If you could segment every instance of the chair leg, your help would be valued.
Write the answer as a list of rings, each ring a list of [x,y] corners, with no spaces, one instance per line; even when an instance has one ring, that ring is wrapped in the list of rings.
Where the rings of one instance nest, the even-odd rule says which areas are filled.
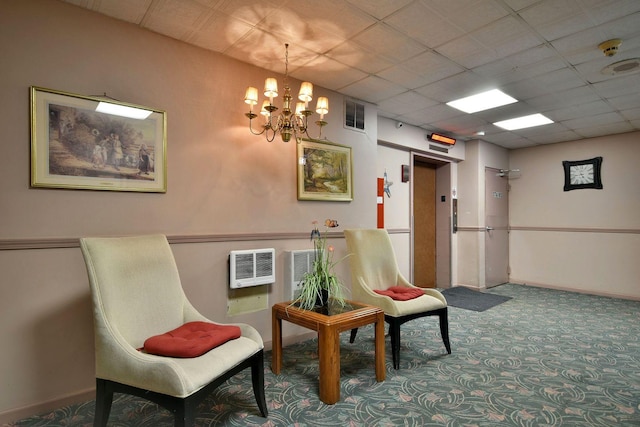
[[[96,378],[96,397],[94,421],[94,427],[107,427],[107,422],[109,417],[113,399],[113,391],[109,386],[107,380]]]
[[[400,323],[395,319],[391,319],[389,322],[389,333],[391,342],[392,352],[392,356],[394,369],[399,369],[400,353]]]
[[[350,338],[349,342],[352,343],[354,343],[358,329],[359,328],[353,328],[355,329],[351,329]]]
[[[265,394],[264,383],[264,356],[262,351],[255,356],[251,366],[252,384],[255,398],[261,414],[264,418],[268,418],[268,411]]]
[[[448,354],[451,354],[451,350],[449,338],[448,327],[448,308],[446,307],[439,311],[439,319],[441,335],[446,349]]]
[[[174,427],[195,427],[195,413],[200,399],[193,395],[183,399],[179,399],[173,408],[174,416]]]

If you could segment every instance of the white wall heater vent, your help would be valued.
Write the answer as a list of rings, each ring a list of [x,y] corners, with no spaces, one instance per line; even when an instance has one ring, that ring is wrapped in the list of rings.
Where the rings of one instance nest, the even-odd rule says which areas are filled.
[[[231,251],[229,259],[229,270],[230,288],[235,289],[275,283],[275,249],[269,248],[267,249],[243,250]]]
[[[311,249],[312,250],[295,250],[285,252],[285,282],[284,297],[288,300],[294,300],[300,296],[301,281],[305,273],[310,272],[312,269],[315,258],[315,250]]]

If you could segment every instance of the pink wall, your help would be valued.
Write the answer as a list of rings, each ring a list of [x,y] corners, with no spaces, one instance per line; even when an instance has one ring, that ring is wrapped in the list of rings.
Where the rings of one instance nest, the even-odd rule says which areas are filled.
[[[277,283],[261,289],[269,305],[284,299],[284,250],[311,248],[308,238],[312,220],[337,219],[342,227],[375,227],[375,166],[376,150],[375,109],[367,110],[367,132],[349,132],[342,127],[342,96],[316,87],[314,96],[329,96],[331,108],[323,134],[333,141],[353,147],[353,176],[355,201],[337,203],[296,200],[296,144],[268,143],[248,132],[242,99],[247,85],[258,85],[271,73],[236,61],[55,0],[9,0],[0,2],[0,49],[2,53],[0,119],[3,135],[0,145],[0,270],[2,274],[0,285],[0,342],[6,343],[0,353],[0,423],[61,405],[65,400],[90,399],[94,386],[92,321],[87,276],[76,239],[81,236],[163,233],[182,243],[172,245],[187,295],[204,314],[217,321],[247,322],[258,328],[268,346],[271,340],[270,309],[233,316],[227,315],[228,300],[238,297],[228,290],[227,261],[229,250],[275,247]],[[29,189],[29,87],[33,85],[83,95],[108,95],[119,100],[167,111],[167,168],[168,190],[166,194],[40,189]],[[287,327],[285,339],[294,339],[306,330]],[[340,274],[348,286],[350,278],[346,263],[340,267]],[[337,251],[345,251],[341,238],[336,240]]]

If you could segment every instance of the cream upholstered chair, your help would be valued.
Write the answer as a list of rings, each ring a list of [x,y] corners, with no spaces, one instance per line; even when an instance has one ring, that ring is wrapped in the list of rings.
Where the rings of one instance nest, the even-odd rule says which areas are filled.
[[[193,426],[195,417],[194,412],[198,403],[215,388],[240,371],[251,368],[253,390],[261,415],[267,417],[267,409],[264,390],[263,341],[255,328],[245,324],[236,324],[240,329],[241,335],[197,357],[177,358],[153,355],[140,351],[147,338],[168,332],[188,322],[199,321],[214,323],[198,313],[185,296],[171,249],[165,235],[112,238],[81,238],[80,243],[88,273],[92,297],[94,317],[96,372],[96,401],[95,426],[106,426],[110,411],[114,392],[136,395],[152,401],[168,409],[175,414],[175,426]]]
[[[447,353],[451,354],[448,332],[448,311],[446,299],[440,292],[434,289],[418,288],[407,281],[399,271],[395,254],[390,238],[386,230],[382,229],[353,229],[344,231],[352,275],[352,300],[380,307],[385,313],[385,319],[389,326],[389,332],[391,340],[393,363],[395,369],[399,369],[400,337],[400,327],[403,323],[420,317],[438,315],[441,334]],[[416,298],[404,301],[395,300],[390,297],[376,293],[375,290],[385,290],[396,286],[421,290],[425,294]],[[351,343],[355,339],[357,328],[351,331]]]

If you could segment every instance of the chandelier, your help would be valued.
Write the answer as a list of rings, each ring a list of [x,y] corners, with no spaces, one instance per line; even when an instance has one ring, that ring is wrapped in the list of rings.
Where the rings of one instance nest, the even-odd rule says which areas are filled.
[[[278,95],[278,87],[276,78],[267,78],[265,81],[264,94],[268,99],[264,100],[260,113],[264,118],[264,123],[261,131],[255,131],[252,126],[252,120],[259,116],[253,112],[253,106],[258,103],[258,89],[254,87],[247,87],[244,102],[249,105],[249,112],[244,115],[249,118],[250,131],[255,135],[264,135],[269,142],[273,141],[276,135],[280,134],[283,142],[289,142],[293,134],[296,141],[304,134],[309,139],[308,128],[308,117],[314,113],[309,108],[309,104],[312,100],[313,85],[309,82],[302,82],[298,96],[298,101],[295,106],[295,110],[292,110],[292,101],[291,90],[288,83],[288,44],[285,44],[285,69],[283,103],[281,113],[276,116],[275,112],[279,109],[272,103]],[[322,129],[327,123],[324,119],[324,115],[328,113],[328,97],[318,97],[316,111],[321,116],[315,123],[320,129],[319,139],[322,135]]]

